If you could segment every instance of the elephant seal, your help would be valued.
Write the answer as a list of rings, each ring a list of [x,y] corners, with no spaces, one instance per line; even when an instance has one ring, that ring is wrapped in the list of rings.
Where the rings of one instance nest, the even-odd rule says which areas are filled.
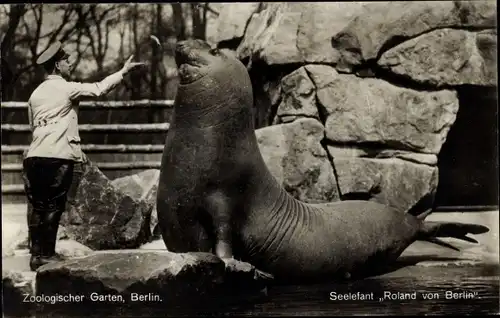
[[[465,234],[488,232],[488,227],[472,224],[425,222],[425,218],[430,212],[434,196],[425,196],[409,211],[397,211],[385,205],[368,201],[342,201],[323,204],[307,204],[297,200],[281,187],[267,168],[259,150],[252,117],[253,99],[251,82],[245,66],[231,54],[212,48],[201,40],[189,40],[177,43],[175,55],[180,77],[170,129],[167,135],[161,164],[157,202],[158,222],[167,249],[173,252],[212,252],[223,259],[234,258],[253,264],[257,268],[273,275],[276,281],[297,282],[311,282],[364,275],[371,270],[394,262],[410,244],[417,240],[425,240],[451,247],[437,237],[452,237],[476,242]]]

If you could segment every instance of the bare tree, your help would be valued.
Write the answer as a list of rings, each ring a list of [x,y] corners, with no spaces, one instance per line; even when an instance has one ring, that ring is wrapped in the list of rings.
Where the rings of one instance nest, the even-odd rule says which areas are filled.
[[[192,34],[193,38],[205,40],[206,36],[206,26],[205,28],[206,20],[206,15],[208,3],[202,4],[194,2],[190,3],[191,7],[192,25]]]
[[[112,4],[106,6],[94,4],[90,6],[87,23],[84,24],[85,34],[89,41],[91,51],[97,66],[97,74],[100,75],[104,72],[104,63],[109,47],[109,36],[110,28],[116,24],[116,19],[109,19],[112,12],[117,11],[118,7],[116,5]]]
[[[26,11],[26,4],[14,4],[10,5],[10,9],[8,15],[8,27],[6,32],[2,40],[1,47],[2,58],[8,60],[9,57],[13,50],[13,44],[15,32],[20,22]]]
[[[131,29],[132,41],[129,43],[134,46],[129,50],[134,53],[136,59],[141,60],[141,48],[139,38],[139,26],[140,12],[138,3],[135,3],[132,7],[132,16],[131,14],[132,22],[132,31]],[[131,87],[131,99],[140,99],[141,85],[140,77],[135,74],[130,75]]]
[[[2,98],[13,100],[24,100],[42,79],[41,68],[37,67],[36,62],[41,53],[57,40],[71,46],[75,53],[77,65],[95,63],[96,71],[86,68],[76,68],[74,75],[78,80],[91,81],[100,78],[112,68],[122,63],[130,54],[134,54],[135,60],[150,61],[150,72],[137,72],[126,78],[125,85],[119,87],[109,98],[122,99],[158,98],[173,97],[176,79],[176,69],[173,63],[173,45],[178,41],[192,37],[205,39],[207,21],[210,15],[217,14],[207,3],[133,4],[55,4],[28,3],[17,5],[0,5],[0,34],[2,34]],[[149,34],[156,34],[163,46],[160,50],[149,38]],[[117,49],[117,59],[110,59],[113,49]],[[168,17],[166,8],[170,4],[173,13]],[[19,82],[9,90],[7,83]],[[119,41],[112,43],[113,32]]]
[[[157,81],[159,64],[159,47],[151,40],[151,51],[152,51],[151,55],[150,72],[150,95],[152,99],[156,99],[158,97],[157,90]],[[151,34],[160,34],[161,27],[162,21],[162,4],[156,4],[151,7],[152,12],[151,16],[156,17],[151,20]]]
[[[175,2],[171,3],[173,13],[174,27],[176,31],[177,39],[178,41],[185,40],[186,38],[186,28],[182,4],[178,2]]]
[[[34,67],[39,54],[37,52],[40,40],[42,39],[41,32],[43,22],[44,12],[44,7],[41,5],[35,5],[31,4],[29,9],[33,14],[35,22],[34,29],[34,33],[32,29],[31,31],[30,23],[28,23],[25,15],[22,16],[21,20],[27,36],[30,40],[28,43],[29,50],[31,54],[30,62],[26,68],[20,70],[20,73],[23,73],[32,67]],[[30,73],[29,77],[31,82],[33,79],[33,77],[36,77],[36,73]],[[49,41],[49,44],[51,44],[50,40],[52,40],[52,37]],[[43,37],[49,36],[48,34]],[[66,10],[65,13],[66,16]]]
[[[12,82],[21,81],[23,89],[31,90],[33,86],[36,86],[41,79],[42,73],[38,72],[36,61],[42,52],[46,50],[54,41],[59,40],[64,42],[73,37],[78,32],[79,27],[86,18],[86,13],[82,11],[82,6],[77,4],[63,5],[28,4],[23,6],[23,14],[18,16],[17,24],[13,34],[3,38],[9,44],[4,47],[2,42],[2,49],[10,47],[12,53],[16,48],[16,56],[11,53],[7,53],[13,76]],[[44,16],[48,14],[60,17],[59,24],[49,32],[43,33]],[[20,96],[24,96],[22,90],[11,91],[7,91],[4,97],[9,99],[14,98],[18,91]],[[83,13],[78,16],[78,12]]]
[[[2,73],[2,99],[10,99],[12,96],[12,85],[15,81],[15,70],[10,60],[11,55],[14,50],[14,40],[15,32],[20,22],[22,17],[26,11],[26,4],[15,4],[10,6],[10,10],[8,14],[8,25],[7,30],[4,35],[2,40],[1,47]]]
[[[78,18],[79,23],[77,25],[78,27],[76,31],[78,33],[75,40],[69,42],[76,44],[76,52],[75,69],[77,69],[79,64],[84,57],[85,51],[86,53],[90,46],[90,42],[88,43],[82,48],[83,37],[85,33],[85,29],[84,27],[86,19],[90,12],[90,9],[85,10],[80,6],[75,8]]]

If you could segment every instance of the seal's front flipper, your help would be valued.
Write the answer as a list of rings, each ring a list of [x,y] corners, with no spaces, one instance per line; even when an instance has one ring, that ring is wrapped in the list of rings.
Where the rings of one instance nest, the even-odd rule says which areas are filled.
[[[237,260],[233,258],[223,258],[226,268],[229,272],[240,273],[248,273],[253,274],[253,280],[258,281],[263,281],[274,280],[274,276],[271,274],[260,270],[251,264],[246,262]]]
[[[233,258],[232,243],[232,227],[231,220],[232,222],[229,198],[220,191],[216,191],[208,196],[207,201],[208,211],[212,218],[213,226],[215,233],[215,254],[222,259],[226,259]]]
[[[222,259],[233,259],[232,249],[231,245],[227,241],[222,238],[218,238],[216,243],[215,250],[215,254]]]
[[[255,269],[254,279],[259,280],[272,280],[274,279],[274,275],[271,274],[257,269]]]

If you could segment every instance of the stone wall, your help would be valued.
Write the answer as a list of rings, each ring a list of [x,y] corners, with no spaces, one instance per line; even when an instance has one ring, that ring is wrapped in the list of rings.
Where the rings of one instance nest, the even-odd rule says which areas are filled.
[[[406,210],[427,193],[436,191],[439,182],[438,157],[449,132],[455,121],[460,107],[458,92],[462,87],[497,88],[496,55],[496,1],[420,1],[396,2],[267,3],[225,4],[217,22],[215,39],[220,47],[232,49],[247,66],[253,81],[257,128],[282,125],[287,128],[294,123],[317,123],[323,133],[318,142],[327,155],[333,177],[315,181],[323,190],[329,181],[336,188],[320,198],[316,195],[315,199],[321,201],[358,198],[373,200]],[[289,140],[297,129],[267,128],[290,133]],[[293,175],[298,167],[288,167],[288,174]],[[301,198],[311,201],[313,194]]]

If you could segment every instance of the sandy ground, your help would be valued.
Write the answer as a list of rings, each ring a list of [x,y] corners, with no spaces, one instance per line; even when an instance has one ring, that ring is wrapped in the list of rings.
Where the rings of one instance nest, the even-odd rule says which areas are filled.
[[[413,244],[403,253],[402,258],[410,258],[417,259],[418,265],[443,265],[467,263],[499,263],[499,211],[489,211],[487,212],[458,212],[436,213],[429,216],[427,220],[432,221],[445,221],[483,224],[491,229],[488,233],[477,235],[470,235],[480,243],[476,244],[459,241],[455,239],[443,239],[460,249],[460,251],[456,251],[439,246],[426,242],[417,242]],[[3,249],[16,243],[22,233],[26,233],[26,205],[20,204],[7,204],[2,206],[2,247]],[[6,259],[3,259],[3,263],[5,264]]]

